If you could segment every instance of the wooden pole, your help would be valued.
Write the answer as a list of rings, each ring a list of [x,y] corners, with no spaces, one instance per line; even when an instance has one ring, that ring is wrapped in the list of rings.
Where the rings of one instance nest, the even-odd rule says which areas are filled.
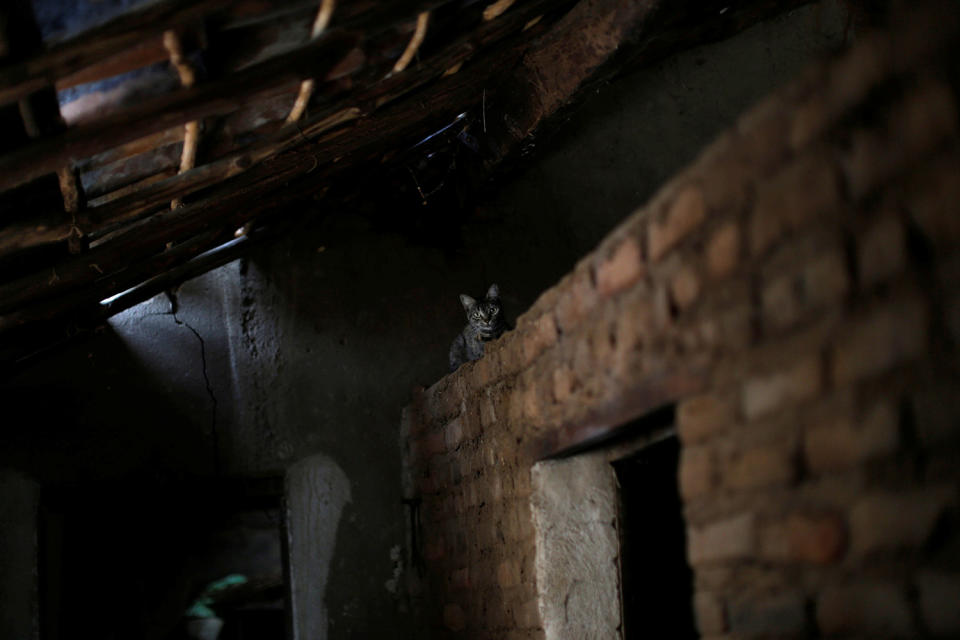
[[[54,85],[58,79],[66,77],[107,59],[126,49],[142,44],[146,39],[182,24],[194,22],[231,4],[233,0],[167,0],[163,2],[154,3],[127,13],[23,60],[0,65],[0,104],[14,102],[42,88]]]
[[[321,41],[257,64],[221,80],[163,95],[94,122],[69,129],[58,135],[47,137],[0,157],[0,190],[7,189],[102,151],[187,122],[211,116],[227,114],[253,102],[258,93],[279,85],[306,77],[323,76],[341,60],[359,42],[356,34],[332,33]]]

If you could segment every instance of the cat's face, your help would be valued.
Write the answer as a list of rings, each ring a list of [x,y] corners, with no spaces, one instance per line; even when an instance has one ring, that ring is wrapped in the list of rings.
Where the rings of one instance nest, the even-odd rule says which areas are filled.
[[[461,295],[460,297],[469,323],[484,332],[493,331],[499,326],[501,309],[497,285],[492,285],[483,300],[477,301],[466,295]]]

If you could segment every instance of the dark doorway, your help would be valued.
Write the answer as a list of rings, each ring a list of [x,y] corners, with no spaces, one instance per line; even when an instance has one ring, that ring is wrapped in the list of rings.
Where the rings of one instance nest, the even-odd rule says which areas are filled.
[[[682,640],[697,638],[692,608],[692,572],[686,560],[686,540],[681,501],[677,484],[680,445],[674,434],[645,447],[637,453],[613,463],[620,488],[620,527],[621,593],[623,609],[623,640],[643,638],[667,638]]]
[[[170,481],[140,476],[46,489],[41,502],[40,576],[42,637],[48,640],[78,637],[107,639],[182,640],[188,637],[188,625],[196,602],[201,601],[223,622],[219,640],[241,640],[249,638],[284,638],[286,624],[281,535],[281,506],[282,478],[194,478]],[[243,577],[208,595],[209,586],[227,576]]]

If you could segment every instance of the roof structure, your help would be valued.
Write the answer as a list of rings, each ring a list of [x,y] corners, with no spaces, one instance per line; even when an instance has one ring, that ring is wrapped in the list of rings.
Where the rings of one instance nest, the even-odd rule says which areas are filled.
[[[109,20],[63,38],[43,37],[29,0],[14,0],[0,8],[0,286],[0,358],[10,363],[65,339],[177,283],[239,257],[251,243],[289,229],[291,205],[309,198],[321,204],[345,190],[333,190],[366,164],[402,163],[405,152],[446,131],[469,145],[487,173],[507,159],[586,86],[625,66],[652,61],[679,49],[730,34],[803,1],[663,2],[656,0],[430,0],[356,1],[172,0],[138,4]]]

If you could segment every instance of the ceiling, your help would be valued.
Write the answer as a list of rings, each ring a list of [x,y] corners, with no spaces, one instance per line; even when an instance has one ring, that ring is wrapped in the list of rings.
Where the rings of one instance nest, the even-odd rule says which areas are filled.
[[[434,198],[433,180],[418,180],[436,154],[469,154],[480,183],[505,162],[522,156],[530,138],[561,121],[564,109],[593,83],[603,81],[624,67],[650,62],[683,48],[728,35],[803,2],[715,2],[630,0],[351,0],[221,0],[138,2],[131,0],[100,0],[97,12],[58,13],[58,5],[86,6],[54,0],[9,0],[0,11],[0,298],[0,360],[11,365],[96,326],[105,318],[198,274],[241,256],[251,245],[290,231],[304,200],[312,201],[309,216],[360,189],[370,166],[391,167],[410,179],[424,204]]]

